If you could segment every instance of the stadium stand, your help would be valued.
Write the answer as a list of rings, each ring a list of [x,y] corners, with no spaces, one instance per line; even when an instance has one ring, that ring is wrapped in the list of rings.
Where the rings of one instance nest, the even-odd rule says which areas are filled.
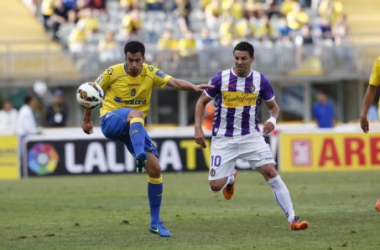
[[[80,75],[77,69],[73,65],[70,55],[65,52],[60,45],[53,42],[47,34],[45,34],[43,28],[27,8],[21,1],[0,1],[0,22],[7,25],[0,25],[0,77],[3,79],[12,79],[12,81],[31,80],[34,82],[36,77],[40,78],[41,75],[45,75],[48,71],[51,78],[54,75],[57,79],[64,78],[68,80],[75,80],[80,79]]]

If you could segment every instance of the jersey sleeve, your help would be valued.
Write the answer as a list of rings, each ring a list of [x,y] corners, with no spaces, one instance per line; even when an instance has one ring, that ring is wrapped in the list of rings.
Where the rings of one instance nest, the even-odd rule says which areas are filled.
[[[265,76],[261,74],[261,80],[260,87],[259,96],[266,101],[270,101],[274,99],[275,97],[274,92],[272,86],[270,82]]]
[[[372,72],[370,77],[369,84],[372,85],[379,86],[380,84],[380,56],[375,62],[373,65]]]
[[[110,74],[111,75],[113,71],[113,69],[112,68],[108,68],[93,82],[98,85],[105,91],[107,90],[110,84],[111,80]]]
[[[212,98],[216,97],[219,92],[220,92],[221,88],[221,73],[223,72],[219,72],[207,83],[215,87],[211,89],[208,89],[204,90],[204,92],[208,97]]]
[[[153,66],[149,65],[148,68],[151,69],[152,67],[154,87],[157,87],[164,88],[168,82],[172,77],[172,76],[165,73],[161,70]]]

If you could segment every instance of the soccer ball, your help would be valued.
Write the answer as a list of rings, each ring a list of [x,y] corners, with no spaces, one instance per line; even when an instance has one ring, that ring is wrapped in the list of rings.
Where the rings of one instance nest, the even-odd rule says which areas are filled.
[[[104,93],[102,89],[96,84],[92,82],[86,82],[79,86],[78,91],[77,89],[76,97],[79,104],[85,108],[90,109],[96,108],[100,104],[102,103],[104,97]]]

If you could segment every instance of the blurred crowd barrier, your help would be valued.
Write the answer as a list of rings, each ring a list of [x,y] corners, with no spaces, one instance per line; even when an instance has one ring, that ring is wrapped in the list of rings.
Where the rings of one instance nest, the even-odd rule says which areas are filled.
[[[29,136],[25,139],[21,148],[18,144],[18,138],[14,135],[0,134],[0,179],[11,179],[28,178],[40,176],[110,174],[135,173],[134,159],[121,143],[108,140],[100,133],[100,128],[96,127],[93,134],[89,136],[84,134],[80,128],[52,129],[44,129],[41,134]],[[370,170],[380,170],[380,135],[376,133],[363,134],[358,124],[344,124],[331,129],[319,129],[313,124],[278,124],[277,128],[266,139],[278,163],[279,170],[284,172]],[[203,149],[193,141],[193,127],[173,128],[159,128],[149,127],[148,131],[158,148],[160,164],[164,172],[181,172],[208,171],[210,155],[210,132],[206,133],[206,139],[207,148]],[[243,160],[239,160],[236,165],[237,169],[250,169],[249,164]],[[373,124],[371,127],[372,131],[380,131],[380,124]]]
[[[115,56],[106,60],[102,59],[98,51],[90,46],[86,47],[84,51],[79,54],[72,54],[63,50],[58,50],[41,41],[24,41],[22,42],[0,42],[0,80],[3,87],[11,86],[12,82],[27,83],[38,79],[59,84],[77,83],[82,81],[93,80],[108,66],[124,61],[123,54],[123,48],[119,47]],[[306,45],[299,47],[288,44],[266,45],[258,42],[255,46],[255,58],[254,69],[264,73],[270,77],[277,77],[285,75],[310,77],[315,75],[328,77],[332,74],[336,78],[349,76],[354,79],[364,74],[368,75],[371,70],[371,65],[380,53],[380,45],[361,45],[355,44],[337,45],[333,43],[323,43],[316,45]],[[173,51],[157,50],[155,44],[147,44],[146,62],[160,68],[167,73],[197,82],[203,82],[213,76],[216,72],[233,66],[232,47],[217,47],[197,51],[190,56],[177,58],[179,59],[173,62]],[[35,50],[22,50],[19,46],[23,46],[30,43]]]

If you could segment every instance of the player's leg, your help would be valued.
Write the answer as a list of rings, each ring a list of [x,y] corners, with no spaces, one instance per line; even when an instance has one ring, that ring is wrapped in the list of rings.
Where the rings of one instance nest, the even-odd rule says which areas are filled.
[[[234,191],[235,179],[237,172],[234,167],[238,156],[236,153],[237,146],[232,140],[224,138],[213,138],[211,145],[211,154],[209,176],[209,182],[210,190],[214,192],[218,192],[223,189],[223,193],[224,197],[228,200],[232,198]]]
[[[257,169],[263,176],[267,182],[271,186],[276,201],[285,214],[291,226],[291,230],[302,230],[308,228],[308,222],[304,221],[299,221],[298,217],[296,216],[294,211],[292,202],[289,191],[288,191],[287,187],[279,175],[278,175],[274,164],[267,164]]]
[[[150,224],[150,232],[157,234],[162,237],[171,237],[170,231],[166,229],[162,222],[160,218],[160,211],[162,199],[163,191],[163,183],[161,174],[161,170],[157,156],[151,152],[147,152],[148,158],[146,168],[148,175],[148,196],[150,208],[151,221]]]
[[[135,156],[135,161],[136,167],[138,172],[142,172],[147,162],[147,155],[144,149],[146,131],[144,127],[144,117],[142,112],[134,109],[129,112],[126,122],[129,123],[129,133],[133,147]]]

